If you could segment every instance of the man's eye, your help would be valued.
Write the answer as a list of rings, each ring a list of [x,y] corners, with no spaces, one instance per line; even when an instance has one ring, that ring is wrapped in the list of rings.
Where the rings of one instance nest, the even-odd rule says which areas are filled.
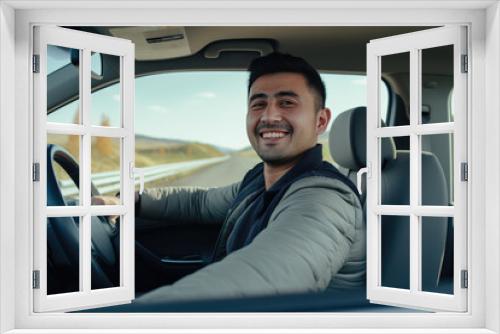
[[[295,102],[290,100],[282,100],[280,103],[281,106],[284,107],[291,107],[295,105]]]
[[[265,107],[265,103],[261,102],[257,102],[251,105],[252,110],[253,109],[258,109],[264,107]]]

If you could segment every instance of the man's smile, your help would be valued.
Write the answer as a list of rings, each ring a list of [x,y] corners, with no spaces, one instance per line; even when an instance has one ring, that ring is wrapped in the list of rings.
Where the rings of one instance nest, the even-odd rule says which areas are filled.
[[[287,124],[281,123],[283,124],[261,124],[256,127],[255,131],[256,137],[260,138],[266,143],[275,143],[283,140],[291,135],[293,131],[291,126]]]
[[[290,133],[287,131],[282,131],[270,130],[268,131],[261,131],[260,133],[260,137],[265,139],[270,138],[281,138],[286,136]]]
[[[261,135],[262,138],[279,138],[283,137],[288,134],[284,132],[263,132]]]

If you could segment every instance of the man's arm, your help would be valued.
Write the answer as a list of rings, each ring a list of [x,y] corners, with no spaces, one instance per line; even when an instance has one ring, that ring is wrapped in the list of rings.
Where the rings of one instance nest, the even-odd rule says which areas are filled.
[[[331,279],[343,265],[347,258],[355,236],[355,225],[362,223],[362,210],[354,193],[339,181],[318,177],[314,186],[299,182],[292,186],[274,212],[268,227],[264,230],[247,246],[229,255],[221,261],[208,266],[170,286],[161,287],[139,298],[136,302],[166,302],[173,300],[223,298],[322,291],[327,287]]]
[[[219,223],[223,222],[226,215],[231,206],[239,188],[239,182],[225,187],[212,188],[176,187],[155,188],[145,190],[139,198],[136,212],[136,216],[143,218],[154,220],[170,221],[174,223]]]

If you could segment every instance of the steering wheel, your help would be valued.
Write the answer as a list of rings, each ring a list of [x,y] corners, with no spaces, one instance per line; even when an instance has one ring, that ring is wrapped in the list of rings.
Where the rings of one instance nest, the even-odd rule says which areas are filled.
[[[56,293],[79,291],[80,246],[79,229],[80,220],[76,217],[49,217],[47,221],[47,228],[48,266],[52,267],[53,282],[48,281],[48,294]],[[105,217],[91,216],[91,256],[91,289],[98,289],[119,286],[119,242],[116,237],[119,233],[119,227],[114,227],[110,225]],[[79,186],[79,165],[69,152],[57,145],[49,144],[47,148],[47,206],[64,206],[68,205],[62,193],[54,168],[56,163],[66,172],[78,188]],[[97,188],[91,182],[91,196],[99,195]],[[114,246],[115,241],[118,245]]]

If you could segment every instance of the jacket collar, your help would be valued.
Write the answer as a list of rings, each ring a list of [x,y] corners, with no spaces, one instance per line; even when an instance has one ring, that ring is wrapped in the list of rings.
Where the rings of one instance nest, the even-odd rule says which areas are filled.
[[[323,159],[322,154],[322,144],[316,144],[315,146],[305,151],[302,156],[294,167],[276,181],[267,191],[268,192],[276,193],[284,186],[294,179],[302,174],[311,170],[316,169],[321,165]],[[263,176],[261,180],[264,180]]]

